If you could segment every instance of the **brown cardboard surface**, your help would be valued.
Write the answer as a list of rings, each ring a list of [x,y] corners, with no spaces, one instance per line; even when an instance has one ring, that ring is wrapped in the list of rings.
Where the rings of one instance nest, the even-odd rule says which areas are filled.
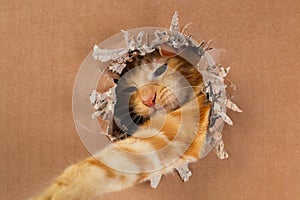
[[[223,133],[226,146],[231,156],[228,160],[221,161],[213,154],[191,165],[193,175],[189,183],[182,183],[177,174],[165,176],[156,190],[150,188],[148,183],[120,192],[105,195],[106,199],[197,199],[211,200],[216,199],[264,199],[293,200],[300,199],[300,169],[299,80],[300,2],[291,0],[279,1],[240,1],[236,0],[222,1],[211,0],[199,1],[139,1],[82,1],[59,0],[47,1],[34,0],[28,1],[16,1],[0,0],[0,45],[0,82],[0,134],[0,199],[8,200],[25,199],[41,190],[67,166],[88,156],[76,132],[72,116],[72,88],[76,73],[82,61],[91,50],[94,44],[98,43],[123,29],[151,26],[168,27],[173,11],[178,9],[181,24],[193,23],[189,30],[197,41],[212,39],[215,46],[226,49],[230,57],[231,72],[229,78],[239,87],[234,100],[243,110],[242,114],[230,113],[235,125],[224,129]]]

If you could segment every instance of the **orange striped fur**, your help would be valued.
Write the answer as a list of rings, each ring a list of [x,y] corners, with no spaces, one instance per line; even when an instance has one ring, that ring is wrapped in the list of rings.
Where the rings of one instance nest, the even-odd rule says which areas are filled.
[[[80,200],[91,199],[96,196],[104,193],[118,191],[127,188],[145,181],[150,180],[152,187],[157,187],[160,179],[161,175],[169,173],[176,169],[183,180],[187,181],[191,173],[187,167],[188,163],[197,161],[205,138],[205,135],[209,122],[210,105],[205,96],[201,91],[203,84],[202,77],[193,66],[183,59],[177,57],[169,58],[166,61],[155,54],[155,59],[164,61],[157,61],[157,66],[152,65],[153,61],[152,57],[148,58],[150,61],[144,65],[153,71],[157,69],[161,62],[167,62],[168,68],[166,72],[160,77],[145,84],[141,74],[132,74],[126,83],[131,84],[130,80],[134,80],[138,89],[132,96],[130,100],[135,112],[140,115],[150,115],[150,119],[141,125],[132,136],[126,139],[118,141],[108,146],[92,157],[71,166],[64,171],[43,193],[32,199],[39,200]],[[168,83],[175,84],[179,79],[172,69],[176,70],[187,79],[188,83],[192,86],[194,95],[190,96],[186,102],[178,107],[178,95],[187,95],[183,92],[178,94],[169,90]],[[156,95],[155,103],[161,102],[161,105],[165,105],[165,112],[158,112],[151,113],[150,108],[143,104],[141,95],[150,95],[153,91]],[[173,102],[168,104],[167,100]],[[141,68],[142,72],[146,68]]]

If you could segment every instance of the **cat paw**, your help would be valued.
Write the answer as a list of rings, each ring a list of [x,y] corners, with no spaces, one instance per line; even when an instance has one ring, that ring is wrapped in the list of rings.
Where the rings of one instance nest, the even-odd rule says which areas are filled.
[[[192,173],[188,167],[188,164],[186,163],[181,165],[177,167],[176,168],[176,169],[179,175],[183,181],[184,182],[185,182],[189,181],[189,177],[192,176]]]
[[[150,178],[150,186],[153,188],[157,188],[158,185],[161,179],[161,175],[162,177],[161,173],[160,175],[156,175]]]

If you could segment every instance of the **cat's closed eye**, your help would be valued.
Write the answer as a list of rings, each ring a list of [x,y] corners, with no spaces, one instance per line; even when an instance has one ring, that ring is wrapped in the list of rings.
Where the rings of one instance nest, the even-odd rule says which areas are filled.
[[[131,87],[128,87],[122,90],[123,93],[132,93],[136,91],[138,89],[134,86],[129,86]]]
[[[167,64],[165,64],[161,66],[157,69],[156,70],[154,73],[154,76],[157,77],[161,75],[165,72],[167,68]]]

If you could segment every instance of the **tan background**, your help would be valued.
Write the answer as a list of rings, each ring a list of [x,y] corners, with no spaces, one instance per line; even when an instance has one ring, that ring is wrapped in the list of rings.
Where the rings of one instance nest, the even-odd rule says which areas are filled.
[[[0,47],[0,83],[0,154],[1,158],[0,171],[0,199],[8,200],[25,199],[39,191],[67,166],[88,156],[87,152],[79,140],[73,121],[71,108],[73,83],[79,66],[94,44],[98,43],[123,29],[148,26],[168,27],[174,10],[179,10],[181,24],[193,22],[189,30],[197,41],[212,39],[215,47],[221,47],[227,50],[230,56],[232,70],[229,77],[239,86],[234,100],[244,110],[243,114],[230,113],[235,125],[224,129],[224,141],[231,156],[229,160],[221,161],[213,154],[192,165],[193,175],[189,183],[182,183],[177,175],[169,175],[164,177],[157,190],[150,189],[148,183],[117,193],[106,195],[107,199],[204,199],[208,200],[221,199],[263,199],[293,200],[300,199],[300,178],[299,71],[300,56],[299,45],[300,26],[299,19],[300,4],[298,0],[266,1],[241,1],[237,0],[223,1],[208,0],[204,1],[141,1],[137,0],[125,1],[73,1],[67,0],[39,1],[16,1],[0,0],[1,22]]]

